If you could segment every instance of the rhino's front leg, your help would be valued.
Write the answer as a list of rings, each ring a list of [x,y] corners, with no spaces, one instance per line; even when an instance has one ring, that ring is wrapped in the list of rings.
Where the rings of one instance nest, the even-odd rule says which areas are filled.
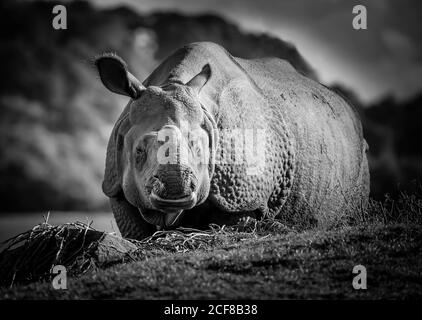
[[[126,238],[137,239],[139,240],[147,237],[153,234],[156,230],[155,226],[147,223],[142,217],[140,213],[137,208],[133,206],[123,197],[119,198],[110,198],[110,204],[118,227],[122,237]]]

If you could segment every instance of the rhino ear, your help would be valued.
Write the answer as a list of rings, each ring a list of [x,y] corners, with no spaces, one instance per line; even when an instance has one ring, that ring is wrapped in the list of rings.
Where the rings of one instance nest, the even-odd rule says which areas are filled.
[[[107,89],[118,94],[129,96],[133,99],[139,98],[143,90],[145,89],[141,82],[127,70],[127,65],[121,58],[114,54],[104,54],[96,59],[95,64],[99,73],[100,79]]]
[[[200,73],[193,77],[186,85],[190,87],[195,91],[199,93],[210,77],[211,75],[211,69],[209,64],[206,64],[202,69]]]

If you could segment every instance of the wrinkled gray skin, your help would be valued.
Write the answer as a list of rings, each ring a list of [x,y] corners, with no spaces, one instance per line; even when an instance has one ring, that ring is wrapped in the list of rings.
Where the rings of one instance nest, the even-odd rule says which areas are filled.
[[[357,114],[341,97],[322,85],[299,74],[288,62],[275,58],[248,60],[233,57],[221,47],[213,43],[203,42],[190,44],[178,50],[165,60],[142,84],[128,71],[125,63],[116,55],[104,55],[95,60],[101,79],[107,88],[116,93],[126,95],[132,98],[116,123],[109,141],[103,190],[108,197],[122,236],[132,238],[144,238],[158,229],[177,226],[206,227],[209,223],[230,224],[245,216],[280,218],[285,224],[306,227],[318,225],[330,226],[336,223],[349,211],[365,207],[369,192],[369,174],[366,154],[368,147],[363,137],[361,123]],[[169,138],[159,137],[163,129],[175,135],[177,162],[161,163],[157,154]],[[245,149],[257,150],[263,165],[254,174],[247,170],[255,164],[245,160],[245,152],[233,153],[233,145],[238,146],[243,136]],[[255,137],[241,134],[254,128]],[[189,158],[180,156],[181,149],[188,152]],[[208,161],[193,161],[196,155]],[[266,133],[262,136],[258,136],[257,131]]]

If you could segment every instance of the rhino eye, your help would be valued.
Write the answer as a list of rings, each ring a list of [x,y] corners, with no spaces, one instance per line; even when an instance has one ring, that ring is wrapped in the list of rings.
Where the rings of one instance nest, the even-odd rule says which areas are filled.
[[[145,161],[146,157],[146,153],[144,148],[138,147],[136,149],[135,160],[137,164],[141,164]]]

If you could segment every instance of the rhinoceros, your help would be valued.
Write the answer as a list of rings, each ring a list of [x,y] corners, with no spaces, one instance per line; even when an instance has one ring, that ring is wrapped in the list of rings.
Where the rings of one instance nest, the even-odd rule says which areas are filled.
[[[115,125],[108,143],[103,191],[110,199],[110,204],[120,231],[123,237],[141,239],[160,229],[181,226],[204,228],[211,223],[232,224],[248,216],[256,219],[275,218],[290,226],[304,228],[337,224],[350,210],[358,210],[367,204],[369,193],[369,174],[366,154],[368,146],[363,136],[361,123],[357,111],[340,96],[328,88],[296,71],[289,62],[278,58],[265,58],[249,60],[234,57],[221,46],[206,41],[187,45],[177,50],[160,64],[143,83],[130,73],[126,63],[115,54],[103,54],[94,61],[102,83],[111,91],[131,98]]]

